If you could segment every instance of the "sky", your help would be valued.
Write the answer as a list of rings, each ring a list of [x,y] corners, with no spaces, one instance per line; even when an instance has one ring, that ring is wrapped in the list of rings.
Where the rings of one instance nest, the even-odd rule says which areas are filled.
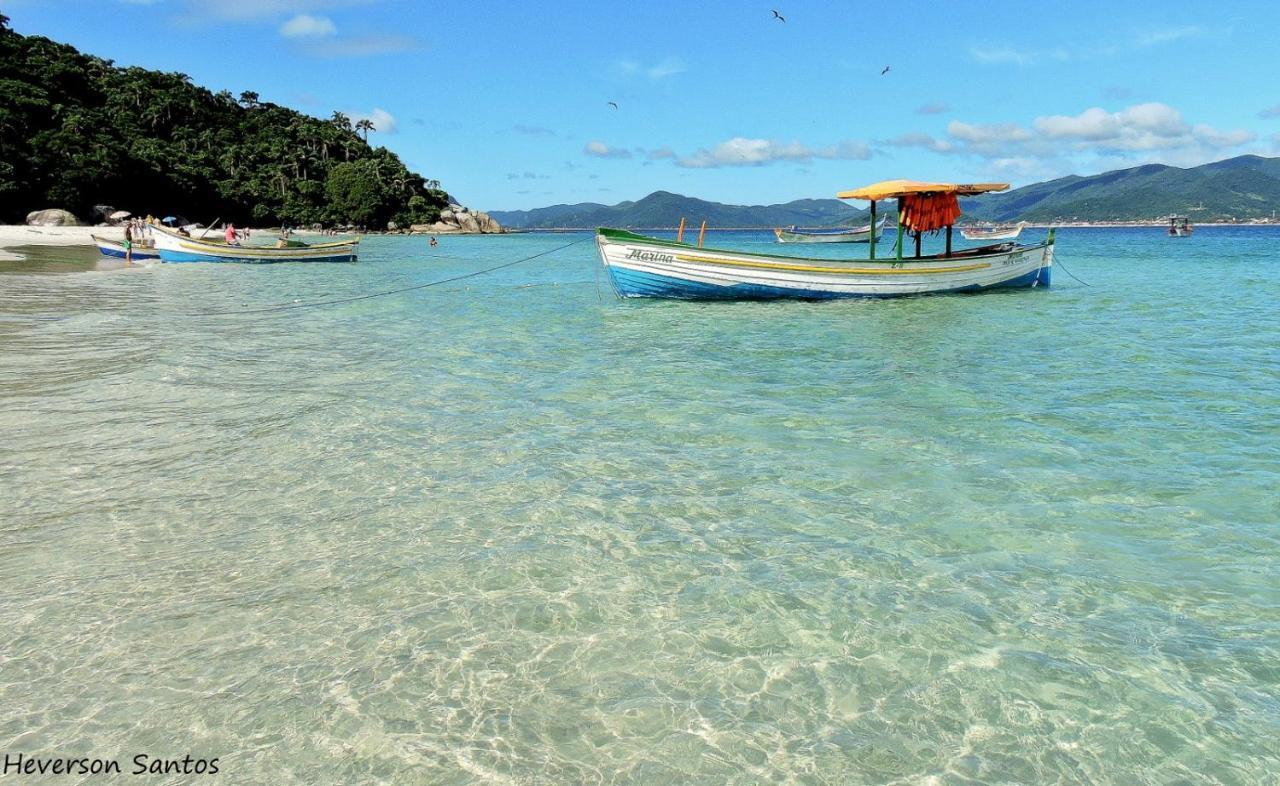
[[[1280,49],[1270,39],[1280,25],[1280,2],[1095,2],[851,3],[844,0],[533,2],[398,0],[5,0],[1,9],[19,34],[43,35],[124,65],[183,72],[211,90],[255,91],[264,99],[326,119],[335,110],[374,121],[370,143],[384,145],[474,210],[513,210],[563,203],[632,201],[659,189],[732,204],[769,204],[816,197],[890,178],[1025,184],[1069,174],[1091,174],[1153,161],[1186,167],[1245,153],[1280,156]]]

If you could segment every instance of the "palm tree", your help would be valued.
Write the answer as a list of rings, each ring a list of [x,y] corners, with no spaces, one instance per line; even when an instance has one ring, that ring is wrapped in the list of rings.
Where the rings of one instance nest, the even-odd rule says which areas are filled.
[[[259,104],[259,94],[253,91],[245,91],[240,94],[240,103],[246,107],[250,107]]]
[[[338,129],[346,131],[351,131],[352,127],[350,119],[347,115],[339,111],[335,111],[330,119],[330,123]]]
[[[367,118],[357,121],[354,128],[358,131],[363,131],[363,137],[367,145],[368,133],[376,130],[371,120]]]

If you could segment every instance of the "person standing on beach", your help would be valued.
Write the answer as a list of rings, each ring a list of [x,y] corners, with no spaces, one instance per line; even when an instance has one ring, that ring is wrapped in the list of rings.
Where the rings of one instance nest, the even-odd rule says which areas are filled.
[[[225,240],[228,245],[239,245],[238,239],[234,224],[228,223],[225,232]]]
[[[133,231],[133,223],[131,221],[125,224],[124,233],[124,240],[123,244],[125,251],[125,266],[131,265],[132,259]]]

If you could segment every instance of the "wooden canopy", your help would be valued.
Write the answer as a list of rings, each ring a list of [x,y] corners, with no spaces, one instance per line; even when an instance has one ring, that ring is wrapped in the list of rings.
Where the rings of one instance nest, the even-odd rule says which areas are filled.
[[[845,199],[870,200],[879,200],[918,194],[951,194],[967,196],[990,192],[1002,191],[1009,188],[1009,183],[961,184],[935,183],[906,180],[889,180],[861,188],[838,193],[836,198]]]

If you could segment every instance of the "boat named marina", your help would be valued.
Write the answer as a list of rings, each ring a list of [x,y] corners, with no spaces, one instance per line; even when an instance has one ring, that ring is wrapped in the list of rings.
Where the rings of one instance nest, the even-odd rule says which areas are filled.
[[[898,237],[895,256],[876,259],[876,241],[870,243],[870,256],[862,259],[834,259],[788,256],[727,249],[704,248],[697,245],[642,236],[625,230],[601,228],[597,231],[597,248],[613,288],[620,297],[648,297],[690,299],[820,299],[900,296],[981,291],[1000,288],[1047,287],[1050,283],[1054,251],[1054,233],[1051,229],[1044,243],[1023,245],[1007,242],[956,251],[951,250],[951,229],[960,213],[956,197],[1006,189],[1008,184],[964,185],[890,181],[861,190],[841,193],[840,198],[871,200],[873,224],[877,199],[898,198]],[[920,233],[946,228],[946,250],[944,254],[920,255]],[[915,256],[903,256],[904,236],[915,235]]]

